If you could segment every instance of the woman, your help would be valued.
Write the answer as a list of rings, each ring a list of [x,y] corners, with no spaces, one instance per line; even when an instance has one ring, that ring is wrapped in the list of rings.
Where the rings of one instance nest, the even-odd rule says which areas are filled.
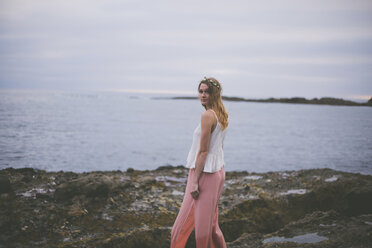
[[[201,122],[194,131],[192,146],[188,155],[186,168],[190,168],[185,194],[181,208],[172,229],[171,238],[171,248],[185,247],[188,238],[195,226],[195,233],[196,245],[198,248],[221,247],[226,247],[224,238],[218,224],[218,203],[223,187],[225,178],[224,163],[223,144],[227,126],[228,126],[228,115],[222,102],[221,92],[222,90],[220,83],[214,78],[204,78],[199,84],[198,89],[200,101],[206,111],[201,114]]]

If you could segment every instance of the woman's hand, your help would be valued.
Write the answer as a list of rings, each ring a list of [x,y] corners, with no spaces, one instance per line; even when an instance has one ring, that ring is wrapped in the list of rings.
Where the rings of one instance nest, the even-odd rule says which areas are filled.
[[[198,184],[196,183],[192,183],[190,192],[193,198],[196,200],[198,199],[199,193]]]

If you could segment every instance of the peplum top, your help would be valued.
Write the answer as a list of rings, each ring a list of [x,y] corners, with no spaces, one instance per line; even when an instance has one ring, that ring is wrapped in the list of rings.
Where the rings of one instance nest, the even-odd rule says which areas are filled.
[[[224,158],[223,146],[226,130],[222,130],[216,114],[211,108],[210,110],[214,113],[217,120],[217,124],[215,128],[211,134],[210,139],[209,150],[207,155],[203,172],[213,173],[218,171],[225,165]],[[191,148],[188,154],[186,166],[188,168],[195,168],[196,158],[199,151],[200,146],[201,128],[201,123],[196,128],[193,134],[193,139]]]

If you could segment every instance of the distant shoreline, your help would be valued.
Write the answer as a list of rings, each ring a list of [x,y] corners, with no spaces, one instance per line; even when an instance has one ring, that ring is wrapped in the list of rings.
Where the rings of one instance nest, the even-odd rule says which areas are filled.
[[[360,103],[352,101],[339,98],[324,97],[320,98],[314,98],[309,100],[305,98],[300,97],[286,98],[278,98],[256,99],[247,99],[239,97],[234,97],[222,96],[223,100],[228,101],[258,102],[269,103],[282,103],[303,104],[307,104],[326,105],[349,106],[365,106],[372,107],[372,96],[368,101],[364,103]],[[154,99],[172,99],[177,100],[182,99],[186,100],[199,99],[197,97],[180,96],[182,97],[159,98]]]

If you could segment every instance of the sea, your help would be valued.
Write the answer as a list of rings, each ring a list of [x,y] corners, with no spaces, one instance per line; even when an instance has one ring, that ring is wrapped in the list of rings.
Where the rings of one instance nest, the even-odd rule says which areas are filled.
[[[204,109],[198,100],[174,100],[172,95],[95,91],[61,91],[17,90],[1,89],[0,94],[0,169],[11,167],[16,168],[32,168],[50,171],[66,171],[81,172],[136,169],[137,170],[152,170],[162,166],[173,166],[184,165],[192,142],[192,135],[199,122]],[[225,101],[225,106],[229,114],[229,123],[224,144],[225,170],[232,171],[262,172],[326,168],[364,174],[372,174],[372,107],[367,107],[272,103],[239,102]]]

